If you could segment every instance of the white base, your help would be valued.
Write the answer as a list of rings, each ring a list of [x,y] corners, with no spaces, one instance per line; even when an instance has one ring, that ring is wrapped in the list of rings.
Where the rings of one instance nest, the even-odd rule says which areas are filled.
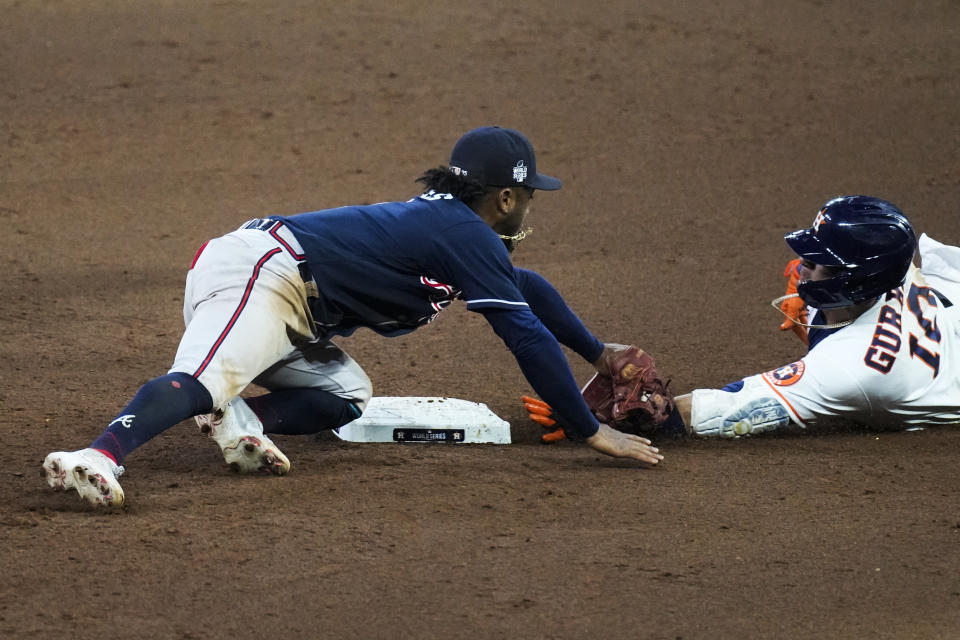
[[[333,431],[342,440],[353,442],[432,442],[511,444],[510,424],[497,416],[484,404],[454,398],[434,397],[373,397],[369,402],[363,416]]]

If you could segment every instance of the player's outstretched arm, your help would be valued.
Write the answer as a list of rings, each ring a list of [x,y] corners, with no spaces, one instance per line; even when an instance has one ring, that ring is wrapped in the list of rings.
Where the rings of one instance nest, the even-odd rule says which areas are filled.
[[[604,345],[584,324],[574,312],[570,309],[561,295],[550,282],[538,273],[525,269],[513,267],[519,289],[533,312],[560,343],[568,347],[589,362],[594,362]]]
[[[554,413],[569,431],[576,434],[595,450],[610,456],[631,458],[653,464],[658,463],[662,458],[657,449],[652,447],[649,440],[621,432],[597,421],[578,389],[574,379],[557,342],[529,310],[492,310],[485,310],[484,315],[495,331],[512,350],[524,375],[543,400],[540,404],[548,411],[545,417],[539,410],[534,413],[552,422]]]
[[[784,403],[777,399],[758,374],[744,379],[738,388],[710,389],[698,389],[676,398],[677,407],[686,427],[687,433],[698,436],[731,438],[783,428],[791,424],[792,419]]]
[[[601,422],[598,431],[592,436],[586,439],[586,443],[597,451],[613,457],[631,458],[651,464],[656,464],[664,458],[659,452],[658,448],[652,446],[650,441],[642,437],[621,432]]]

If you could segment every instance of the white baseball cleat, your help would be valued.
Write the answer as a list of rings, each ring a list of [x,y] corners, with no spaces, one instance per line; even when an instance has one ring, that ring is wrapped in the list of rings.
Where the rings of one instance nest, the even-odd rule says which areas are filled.
[[[235,397],[222,409],[210,414],[199,415],[194,418],[202,433],[208,434],[220,447],[226,461],[234,472],[247,473],[266,471],[276,475],[285,475],[290,469],[290,461],[263,432],[263,425],[252,410],[241,397]]]
[[[66,490],[74,487],[81,497],[93,506],[121,506],[124,502],[124,493],[117,479],[124,471],[123,467],[115,464],[109,457],[94,449],[88,448],[77,451],[69,452],[54,452],[47,455],[42,466],[41,475],[54,490]]]

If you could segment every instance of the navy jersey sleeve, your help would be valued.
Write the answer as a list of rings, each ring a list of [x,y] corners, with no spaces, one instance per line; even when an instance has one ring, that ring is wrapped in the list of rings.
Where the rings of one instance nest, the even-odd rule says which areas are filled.
[[[532,271],[520,268],[514,268],[516,280],[522,294],[533,312],[560,343],[570,348],[590,363],[595,362],[602,353],[604,345],[597,337],[593,335],[568,306],[560,294],[551,283],[542,276]]]
[[[514,309],[484,308],[482,313],[497,334],[511,350],[528,382],[537,394],[550,405],[559,423],[567,430],[572,428],[573,434],[586,438],[595,434],[599,430],[599,425],[583,398],[557,341],[529,309]]]
[[[479,218],[472,221],[460,223],[446,229],[434,239],[434,252],[436,276],[440,281],[450,283],[459,289],[468,309],[475,311],[488,308],[515,309],[529,307],[518,287],[508,253],[503,243],[494,231]]]

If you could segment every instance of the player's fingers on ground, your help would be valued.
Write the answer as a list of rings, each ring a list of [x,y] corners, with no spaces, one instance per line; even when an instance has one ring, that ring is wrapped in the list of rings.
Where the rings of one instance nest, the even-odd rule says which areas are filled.
[[[636,448],[625,448],[610,454],[616,457],[632,458],[645,463],[656,464],[664,457],[658,453],[654,453],[647,449],[638,447]]]
[[[633,450],[639,453],[643,456],[643,459],[654,464],[663,459],[663,455],[659,453],[659,448],[650,445],[649,443],[635,442]]]
[[[658,453],[655,449],[643,449],[640,453],[639,459],[643,461],[647,462],[651,464],[656,464],[663,460],[663,455]]]
[[[549,416],[553,413],[549,406],[536,405],[528,403],[524,405],[527,410],[532,414],[544,416]]]
[[[650,445],[652,444],[650,440],[646,438],[633,434],[625,433],[621,432],[626,439],[641,443],[645,445]]]
[[[529,416],[531,420],[540,424],[545,427],[552,427],[556,425],[556,421],[546,416],[537,414],[531,414]]]
[[[542,436],[542,441],[546,443],[551,443],[556,442],[562,440],[566,438],[565,432],[561,428],[554,431],[543,435]]]
[[[547,410],[547,411],[551,411],[551,407],[545,402],[541,400],[527,396],[521,396],[525,406],[529,409],[532,407],[536,407]]]

